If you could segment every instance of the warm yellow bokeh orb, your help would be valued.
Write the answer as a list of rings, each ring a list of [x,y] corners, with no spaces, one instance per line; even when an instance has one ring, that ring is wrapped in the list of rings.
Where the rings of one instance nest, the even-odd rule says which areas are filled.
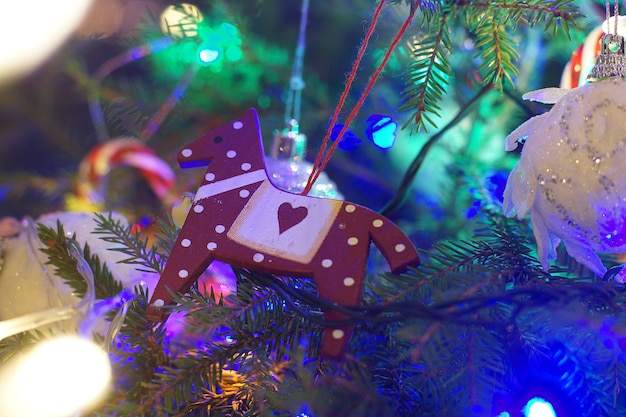
[[[90,340],[76,336],[66,336],[42,342],[22,357],[0,370],[0,417],[69,417],[100,398],[111,382],[111,366],[107,355],[102,348]]]
[[[198,24],[203,21],[203,17],[199,9],[194,5],[183,3],[176,5],[170,5],[163,11],[160,18],[161,28],[163,33],[176,39],[188,38],[197,36]]]
[[[65,0],[61,1],[41,0],[28,0],[12,1],[6,0],[1,2],[0,11],[1,20],[0,29],[0,84],[6,83],[19,77],[27,74],[38,66],[56,50],[70,35],[79,26],[91,4],[92,0]]]

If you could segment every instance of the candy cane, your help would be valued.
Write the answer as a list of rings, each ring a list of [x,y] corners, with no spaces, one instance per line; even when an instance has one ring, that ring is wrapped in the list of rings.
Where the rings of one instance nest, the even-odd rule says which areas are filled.
[[[155,195],[160,199],[164,198],[172,188],[175,180],[173,171],[168,164],[157,156],[155,152],[140,140],[133,138],[119,138],[106,141],[94,148],[82,161],[79,167],[79,195],[97,203],[103,198],[98,193],[102,186],[105,177],[115,168],[121,166],[128,166],[138,169],[142,177],[147,181]]]

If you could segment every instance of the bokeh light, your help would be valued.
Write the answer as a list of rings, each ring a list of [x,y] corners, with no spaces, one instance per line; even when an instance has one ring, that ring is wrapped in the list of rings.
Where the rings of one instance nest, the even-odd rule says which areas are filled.
[[[525,417],[558,417],[551,403],[543,398],[538,397],[534,397],[527,403],[523,410]]]
[[[160,17],[161,29],[163,33],[177,39],[193,37],[197,36],[198,32],[198,26],[204,19],[202,14],[198,8],[194,5],[183,3],[178,5],[170,5],[163,11]]]
[[[2,23],[0,27],[0,85],[25,75],[32,71],[54,52],[72,33],[79,26],[86,14],[91,4],[91,0],[66,0],[58,2],[47,0],[24,0],[20,1],[8,1],[2,2]]]
[[[93,341],[77,336],[65,336],[43,342],[34,347],[29,353],[4,368],[0,376],[0,416],[5,417],[67,417],[83,409],[101,397],[111,382],[111,367],[107,354]]]

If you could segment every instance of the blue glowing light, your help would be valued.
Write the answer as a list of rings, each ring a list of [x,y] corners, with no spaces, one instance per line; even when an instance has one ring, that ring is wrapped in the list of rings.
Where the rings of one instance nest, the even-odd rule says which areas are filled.
[[[391,117],[378,114],[374,114],[368,117],[367,121],[369,125],[366,129],[366,134],[371,141],[377,146],[384,149],[390,148],[394,144],[396,137],[397,124]]]
[[[509,413],[505,411],[505,412],[500,413],[497,417],[511,417]]]
[[[523,411],[525,417],[557,417],[556,413],[551,403],[544,399],[539,397],[535,397],[530,399],[522,411]]]
[[[301,408],[299,413],[292,416],[296,417],[312,417],[312,415],[310,414],[308,405],[305,404],[303,408]]]
[[[362,140],[356,136],[352,130],[347,129],[342,136],[339,143],[338,147],[344,150],[349,151],[356,149],[362,142]],[[338,138],[339,134],[345,125],[343,124],[336,124],[333,128],[331,133],[330,138],[333,142]]]
[[[201,62],[201,63],[208,64],[213,62],[217,60],[220,54],[217,50],[209,48],[204,48],[199,51],[198,55]]]

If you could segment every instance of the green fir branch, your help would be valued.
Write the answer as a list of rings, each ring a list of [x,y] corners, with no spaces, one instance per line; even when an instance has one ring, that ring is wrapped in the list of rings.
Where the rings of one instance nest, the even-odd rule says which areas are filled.
[[[487,20],[483,18],[478,24],[475,30],[476,37],[475,44],[482,62],[478,69],[479,72],[486,83],[492,83],[502,91],[505,80],[513,86],[513,79],[518,73],[518,69],[515,63],[519,57],[516,48],[517,44],[510,34],[506,31],[504,26],[492,20]]]
[[[110,102],[106,102],[103,106],[103,110],[107,123],[110,127],[114,137],[133,136],[138,138],[141,131],[149,118],[133,103],[127,98],[120,98],[118,95],[115,100]]]
[[[111,213],[107,216],[102,214],[96,213],[96,227],[93,233],[101,235],[102,240],[116,245],[109,250],[118,251],[128,256],[128,258],[119,262],[138,265],[144,268],[138,268],[139,271],[161,274],[166,260],[159,251],[159,248],[153,245],[148,246],[148,238],[141,238],[139,233],[133,233],[130,226],[124,225],[118,220],[113,220]],[[163,224],[160,230],[168,230],[167,224]],[[168,242],[172,241],[171,237],[164,238],[163,242]]]
[[[40,339],[32,332],[23,332],[0,340],[0,366],[4,363],[15,357],[19,357],[21,353],[30,348]]]
[[[38,225],[38,237],[45,246],[40,250],[48,256],[48,264],[54,267],[54,273],[66,282],[80,297],[85,294],[87,284],[82,276],[76,268],[76,261],[71,255],[69,251],[67,238],[62,224],[58,220],[56,230],[41,224]],[[92,255],[89,247],[86,243],[82,251],[82,255],[87,262],[93,272],[96,296],[97,299],[103,299],[115,296],[121,292],[123,288],[122,284],[114,278],[106,264],[102,263],[97,255]]]
[[[424,39],[414,42],[412,49],[414,60],[411,64],[407,81],[407,86],[402,93],[403,104],[399,109],[400,111],[409,110],[413,111],[411,119],[414,124],[413,128],[417,131],[422,130],[427,131],[429,126],[436,126],[433,116],[439,117],[441,109],[439,104],[449,84],[449,80],[452,75],[450,63],[448,57],[450,49],[449,29],[447,25],[447,15],[443,15],[440,22],[436,33],[427,35]],[[407,121],[403,127],[407,127],[411,121]]]
[[[576,24],[577,20],[583,17],[583,16],[574,0],[557,0],[553,1],[539,0],[533,0],[522,2],[506,0],[500,0],[492,2],[476,1],[459,1],[455,2],[456,5],[470,9],[470,14],[479,15],[483,19],[497,22],[499,24],[508,24],[513,30],[519,23],[523,23],[532,26],[543,22],[545,31],[550,31],[555,37],[559,29],[562,29],[569,38],[570,34],[570,27]]]
[[[172,248],[178,236],[179,230],[174,223],[172,216],[168,215],[165,219],[161,218],[157,218],[154,236],[157,242],[156,246],[164,259],[168,259]]]
[[[573,0],[558,0],[554,1],[536,0],[521,2],[499,0],[491,2],[464,0],[459,0],[448,3],[432,2],[417,2],[416,6],[421,12],[425,23],[422,27],[426,33],[416,40],[411,48],[415,59],[410,65],[405,88],[402,94],[402,102],[399,111],[412,110],[412,115],[403,127],[411,126],[414,131],[426,130],[437,125],[433,117],[439,117],[441,109],[440,103],[453,75],[453,69],[448,56],[455,51],[449,39],[451,22],[458,22],[468,30],[475,38],[475,44],[480,62],[478,69],[485,85],[492,83],[502,91],[506,83],[513,85],[518,72],[516,64],[518,59],[517,44],[513,35],[519,24],[524,24],[531,27],[543,23],[545,31],[556,37],[560,29],[570,38],[570,28],[583,16]]]
[[[103,409],[103,416],[117,415],[118,411],[125,416],[137,416],[136,410],[146,396],[150,396],[152,391],[148,384],[154,377],[158,369],[170,365],[171,359],[169,352],[169,346],[166,340],[166,327],[161,324],[155,324],[146,319],[146,306],[148,305],[149,295],[145,289],[139,286],[135,290],[137,298],[131,303],[116,343],[111,347],[113,364],[115,371],[114,391],[110,395]]]
[[[183,297],[175,297],[178,306],[173,309],[186,313],[186,320],[189,331],[222,337],[226,331],[230,340],[242,342],[280,357],[290,358],[304,342],[314,338],[320,331],[320,326],[311,322],[308,317],[315,315],[321,315],[319,311],[305,305],[300,305],[300,312],[291,308],[282,297],[266,287],[261,286],[254,281],[255,273],[247,272],[248,279],[238,279],[237,294],[216,300],[214,293],[207,295],[194,288]],[[313,291],[312,283],[304,283],[298,280],[288,279],[287,285],[297,285],[304,291]],[[309,356],[317,355],[317,343],[309,343]],[[302,312],[308,316],[303,316]]]
[[[478,318],[491,318],[503,322],[501,326],[409,319],[396,323],[358,323],[351,345],[353,355],[336,364],[304,360],[308,333],[313,340],[319,326],[298,315],[253,272],[240,273],[237,292],[224,299],[204,294],[193,287],[187,295],[174,298],[181,305],[175,309],[186,313],[185,345],[178,347],[176,353],[166,354],[162,327],[152,325],[145,320],[146,293],[134,303],[122,333],[126,346],[117,353],[134,361],[120,360],[119,372],[131,378],[132,388],[116,392],[106,406],[106,416],[204,416],[208,409],[212,416],[293,416],[304,410],[317,415],[371,416],[417,414],[424,416],[446,415],[451,417],[468,415],[479,406],[489,404],[494,392],[506,392],[515,376],[510,369],[511,353],[530,345],[536,353],[528,356],[540,358],[549,353],[548,336],[555,336],[554,326],[570,329],[558,336],[572,341],[582,336],[571,327],[560,325],[552,314],[563,307],[562,303],[525,310],[518,316],[505,304],[497,302],[473,314]],[[386,276],[384,290],[372,285],[367,291],[387,297],[399,289],[406,291],[397,299],[420,304],[479,294],[490,295],[501,293],[508,282],[521,287],[545,281],[547,275],[539,268],[530,248],[531,233],[527,223],[506,218],[494,208],[487,211],[484,226],[471,241],[443,242],[426,255],[422,267],[408,274]],[[623,372],[619,363],[622,353],[616,349],[601,372]],[[314,287],[307,281],[289,279],[285,283],[304,293],[314,293]],[[617,394],[612,384],[606,395],[600,396],[594,389],[589,398],[604,403]],[[584,344],[575,356],[582,369],[587,369],[579,356],[588,351]],[[519,337],[512,337],[508,329],[517,323],[521,329]],[[568,285],[554,278],[546,285]],[[131,355],[126,351],[139,349]],[[309,313],[319,313],[315,307]],[[593,380],[593,374],[584,377]]]

